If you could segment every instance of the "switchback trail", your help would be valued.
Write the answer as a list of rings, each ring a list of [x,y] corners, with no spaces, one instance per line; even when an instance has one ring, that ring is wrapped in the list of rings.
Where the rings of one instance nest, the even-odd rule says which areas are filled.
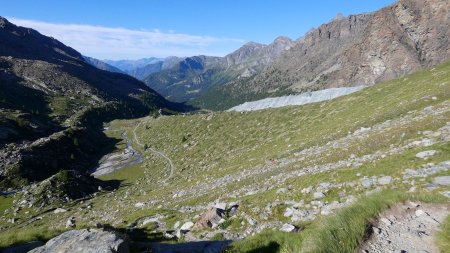
[[[146,150],[149,150],[155,154],[156,154],[159,156],[160,156],[166,160],[167,160],[170,168],[170,172],[168,177],[163,181],[165,181],[169,180],[173,175],[174,169],[173,161],[166,155],[162,152],[154,149],[148,146]],[[144,144],[141,143],[137,137],[136,133],[136,129],[140,127],[140,126],[144,121],[145,120],[141,121],[140,121],[133,130],[133,135],[135,143],[141,147],[144,147]]]

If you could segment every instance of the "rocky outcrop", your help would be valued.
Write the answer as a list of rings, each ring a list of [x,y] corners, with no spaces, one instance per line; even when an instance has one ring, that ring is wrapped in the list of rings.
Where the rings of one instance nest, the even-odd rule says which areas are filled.
[[[66,203],[72,200],[88,197],[92,194],[98,191],[99,187],[102,188],[106,187],[106,183],[75,171],[61,171],[47,179],[29,186],[24,187],[23,191],[19,195],[18,207],[23,208],[30,207],[41,208],[53,204],[61,204]]]
[[[217,227],[220,223],[224,222],[225,215],[225,211],[223,209],[219,209],[214,207],[210,207],[205,213],[203,213],[195,224],[194,227],[200,229],[209,228],[213,228]]]
[[[129,253],[129,248],[127,240],[122,236],[116,233],[93,229],[84,229],[82,230],[74,230],[66,232],[50,240],[43,246],[30,251],[30,253],[101,253]]]

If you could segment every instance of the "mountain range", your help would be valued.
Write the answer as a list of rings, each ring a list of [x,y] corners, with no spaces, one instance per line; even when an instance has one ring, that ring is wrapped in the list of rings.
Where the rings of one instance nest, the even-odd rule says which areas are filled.
[[[295,42],[285,37],[277,38],[270,46],[251,42],[232,53],[223,57],[196,56],[186,58],[172,68],[153,73],[143,79],[147,85],[169,99],[180,102],[186,102],[200,107],[220,110],[251,100],[279,95],[300,93],[304,91],[317,90],[326,88],[363,85],[372,85],[378,82],[402,76],[442,62],[450,56],[449,36],[450,17],[448,13],[450,2],[443,0],[401,0],[378,11],[345,17],[340,15],[329,22],[311,30]]]

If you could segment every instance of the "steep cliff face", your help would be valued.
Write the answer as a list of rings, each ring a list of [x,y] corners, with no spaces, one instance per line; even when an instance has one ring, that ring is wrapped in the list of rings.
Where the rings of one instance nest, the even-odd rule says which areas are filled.
[[[353,84],[358,83],[370,85],[380,81],[402,76],[425,67],[429,67],[442,62],[450,57],[449,35],[450,13],[449,15],[450,2],[429,0],[425,1],[405,0],[392,6],[385,8],[374,14],[372,19],[364,34],[362,41],[346,51],[341,60],[342,71],[336,73],[336,78],[332,80],[335,85],[345,85],[347,79]]]
[[[443,0],[401,0],[399,2],[373,13],[350,16],[346,18],[340,17],[311,31],[301,38],[293,48],[287,52],[265,71],[250,82],[249,88],[255,91],[267,91],[287,88],[294,91],[300,91],[306,89],[318,89],[332,87],[360,85],[371,85],[377,82],[394,78],[442,62],[450,57],[449,35],[450,16],[449,12],[450,2]]]

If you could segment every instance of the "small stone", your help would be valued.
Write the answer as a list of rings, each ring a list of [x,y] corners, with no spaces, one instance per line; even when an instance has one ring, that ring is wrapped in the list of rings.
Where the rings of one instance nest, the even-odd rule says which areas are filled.
[[[418,217],[426,213],[422,210],[420,209],[419,209],[415,211],[415,215]]]
[[[286,223],[281,227],[280,231],[287,232],[295,232],[299,229],[296,226]]]
[[[250,217],[246,217],[248,218],[246,219],[250,226],[253,226],[257,224],[257,221],[254,219]]]
[[[74,218],[73,216],[69,218],[66,223],[66,228],[73,227],[77,226],[76,225],[75,216]]]
[[[141,208],[145,206],[145,203],[141,202],[139,202],[134,205],[136,208]]]
[[[286,193],[288,192],[288,189],[286,188],[281,188],[276,191],[277,194]]]
[[[308,194],[312,192],[312,186],[310,186],[301,190],[301,193],[306,194]]]
[[[376,234],[381,234],[382,230],[380,228],[376,227],[372,227],[373,233]]]
[[[68,211],[62,208],[58,208],[54,210],[55,215],[56,214],[65,212]]]
[[[325,197],[325,195],[321,192],[316,192],[313,194],[313,198],[316,199],[321,199]]]
[[[368,188],[373,185],[373,180],[371,179],[363,179],[362,181],[361,179],[361,184],[364,188]]]
[[[173,229],[175,230],[179,228],[180,224],[180,221],[179,221],[175,222],[175,224],[173,225]]]
[[[389,226],[393,223],[388,219],[383,217],[384,218],[382,218],[379,220],[385,224],[385,225]]]

